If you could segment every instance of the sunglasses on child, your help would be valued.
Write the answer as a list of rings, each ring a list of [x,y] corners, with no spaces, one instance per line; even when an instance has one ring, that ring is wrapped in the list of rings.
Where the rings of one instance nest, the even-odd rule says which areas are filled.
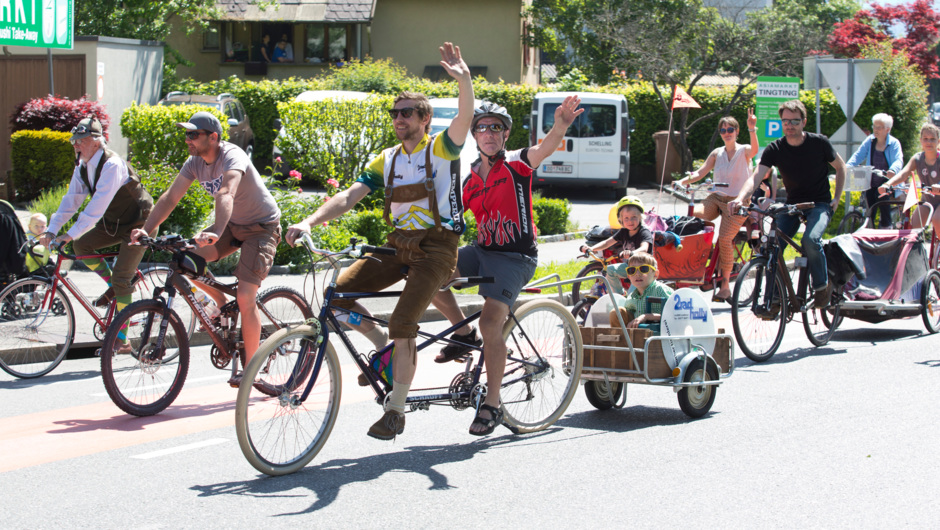
[[[636,275],[638,271],[643,274],[647,274],[658,270],[653,266],[645,264],[638,266],[628,266],[626,270],[627,275],[630,276]]]
[[[397,119],[400,114],[403,118],[408,119],[414,114],[415,108],[413,107],[406,107],[399,109],[389,109],[389,113],[392,119]]]
[[[474,127],[474,131],[479,134],[483,134],[488,130],[494,133],[498,133],[502,132],[506,130],[503,124],[499,123],[494,123],[492,124],[479,124]]]
[[[736,131],[736,127],[729,127],[727,128],[720,128],[719,130],[720,134],[733,133]]]

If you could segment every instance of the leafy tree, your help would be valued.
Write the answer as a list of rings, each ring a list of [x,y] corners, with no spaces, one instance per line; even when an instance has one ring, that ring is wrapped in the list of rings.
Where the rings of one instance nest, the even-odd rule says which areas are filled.
[[[735,106],[754,96],[749,87],[759,75],[795,75],[802,72],[802,58],[808,51],[825,47],[825,31],[837,17],[850,16],[857,4],[850,0],[780,0],[772,8],[749,14],[743,21],[722,18],[715,8],[706,8],[700,0],[533,0],[532,7],[523,13],[533,18],[531,42],[556,57],[565,52],[567,60],[590,76],[595,82],[606,83],[613,75],[650,81],[664,112],[670,115],[672,94],[678,85],[690,93],[706,74],[725,74],[737,80],[736,91],[725,107],[707,114],[698,114],[691,120],[688,108],[676,113],[675,128],[679,133],[679,144],[684,170],[691,167],[692,159],[686,148],[688,130],[703,122],[716,126],[711,145],[717,140],[717,127],[714,118],[728,113]]]
[[[896,52],[905,52],[909,58],[911,65],[916,67],[924,77],[930,79],[940,77],[936,47],[940,39],[940,13],[934,10],[930,0],[915,0],[906,5],[890,6],[873,5],[870,10],[859,10],[853,18],[836,24],[828,41],[829,49],[836,55],[852,57],[859,57],[863,47],[880,42],[890,42]],[[891,28],[897,25],[903,26],[903,37],[892,37]]]
[[[189,31],[207,27],[209,20],[221,17],[222,11],[216,7],[216,0],[75,0],[75,27],[77,35],[99,35],[157,41],[165,40],[171,31],[170,20],[175,16],[179,17],[184,23]]]

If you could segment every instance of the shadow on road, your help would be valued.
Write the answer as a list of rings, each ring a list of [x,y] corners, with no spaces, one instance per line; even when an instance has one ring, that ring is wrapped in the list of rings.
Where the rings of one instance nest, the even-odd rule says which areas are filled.
[[[338,496],[342,488],[347,485],[370,482],[389,472],[419,473],[427,477],[431,483],[430,490],[445,490],[454,488],[449,482],[448,477],[437,470],[436,466],[470,460],[477,454],[509,444],[541,443],[537,438],[558,431],[556,426],[541,432],[525,435],[506,435],[486,438],[470,443],[430,446],[412,446],[395,453],[383,453],[356,459],[334,459],[318,465],[311,465],[292,475],[277,477],[260,476],[254,480],[228,482],[210,485],[197,485],[190,488],[203,497],[222,495],[236,495],[252,497],[298,497],[306,494],[287,493],[299,488],[308,488],[316,497],[316,501],[303,511],[276,515],[289,516],[315,512],[330,505]]]

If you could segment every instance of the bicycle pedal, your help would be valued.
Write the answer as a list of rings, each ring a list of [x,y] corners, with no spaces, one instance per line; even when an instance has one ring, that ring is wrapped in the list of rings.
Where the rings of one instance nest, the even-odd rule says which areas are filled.
[[[471,355],[467,354],[453,359],[453,362],[460,363],[462,364],[471,361]]]

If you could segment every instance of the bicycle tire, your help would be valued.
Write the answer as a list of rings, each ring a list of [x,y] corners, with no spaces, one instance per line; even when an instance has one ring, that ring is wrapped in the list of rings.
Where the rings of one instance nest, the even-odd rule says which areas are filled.
[[[608,410],[614,407],[621,398],[626,390],[626,383],[614,382],[610,382],[609,386],[603,381],[586,381],[584,385],[584,390],[585,396],[591,405],[600,410]]]
[[[926,275],[923,286],[921,290],[921,308],[922,318],[928,333],[934,334],[940,331],[940,274],[935,270],[931,270]]]
[[[585,296],[581,293],[582,283],[584,283],[586,293],[590,291],[594,284],[600,280],[594,280],[590,282],[586,281],[580,281],[572,282],[572,287],[571,304],[574,305]],[[581,278],[602,273],[603,269],[603,265],[597,261],[593,261],[586,265],[577,273],[576,278]]]
[[[853,211],[844,215],[837,228],[837,234],[851,234],[861,228],[865,222],[864,218],[859,212]]]
[[[287,326],[303,324],[307,319],[314,318],[314,312],[301,293],[291,288],[285,287],[272,287],[258,294],[258,300],[273,317],[273,322],[263,310],[261,314],[262,324],[262,342],[274,332]]]
[[[766,292],[763,287],[766,280],[767,258],[754,258],[740,273],[732,293],[732,325],[737,343],[746,356],[755,362],[763,362],[771,358],[780,346],[784,334],[788,308],[784,286],[779,270],[775,272],[776,291],[780,294],[781,302],[775,315],[758,316],[753,310],[755,301],[760,304]]]
[[[838,326],[832,324],[841,322],[840,307],[838,304],[833,306],[829,306],[823,309],[813,308],[801,311],[804,330],[808,339],[816,347],[823,346],[828,343]]]
[[[74,339],[75,329],[75,317],[71,303],[62,288],[58,286],[52,299],[48,299],[51,282],[42,279],[26,278],[13,282],[0,292],[0,369],[17,378],[28,379],[40,377],[52,371],[64,360]]]
[[[580,326],[585,326],[587,317],[596,300],[592,297],[583,297],[576,303],[574,305],[571,311],[572,315]]]
[[[109,327],[101,349],[101,371],[105,389],[112,400],[122,411],[135,416],[148,416],[156,414],[167,408],[178,397],[186,378],[189,365],[189,342],[181,321],[175,311],[170,310],[163,345],[163,352],[154,354],[154,340],[158,338],[165,308],[161,301],[152,299],[135,302],[120,312]],[[115,354],[115,347],[123,342],[118,335],[126,321],[125,334],[134,348],[133,354]]]
[[[583,359],[583,348],[580,332],[573,316],[559,303],[553,300],[534,300],[524,304],[504,326],[503,336],[507,346],[508,355],[505,373],[500,393],[505,422],[516,432],[524,433],[541,431],[551,425],[565,412],[576,392],[579,385]]]
[[[275,476],[296,472],[308,464],[320,451],[329,437],[338,415],[342,389],[340,364],[332,344],[327,343],[316,382],[305,402],[297,401],[306,388],[311,370],[302,368],[303,378],[292,381],[298,358],[306,357],[313,360],[318,348],[316,326],[300,325],[281,329],[264,342],[245,370],[236,401],[236,433],[243,455],[255,469],[265,474]],[[280,392],[272,397],[262,388],[257,379],[264,366],[268,368],[264,380],[280,384]],[[267,363],[272,358],[279,362]],[[304,362],[309,367],[313,362]]]

